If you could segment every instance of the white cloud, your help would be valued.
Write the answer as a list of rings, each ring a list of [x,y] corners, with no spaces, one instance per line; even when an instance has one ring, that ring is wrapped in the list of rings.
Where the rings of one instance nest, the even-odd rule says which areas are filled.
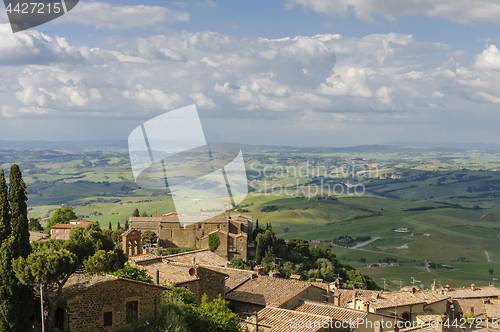
[[[286,6],[290,9],[296,6],[301,6],[306,10],[312,10],[328,16],[339,17],[344,17],[352,15],[361,20],[371,23],[375,23],[375,16],[379,15],[383,16],[386,20],[393,21],[396,17],[410,15],[414,16],[421,15],[446,19],[451,21],[465,24],[475,21],[500,23],[500,3],[495,0],[477,0],[473,1],[467,0],[389,0],[382,1],[376,0],[287,0]]]
[[[146,28],[153,27],[161,23],[189,22],[190,16],[188,12],[180,12],[165,7],[144,5],[126,6],[121,6],[100,2],[84,2],[80,1],[78,5],[78,10],[73,10],[54,22],[57,23],[74,23],[94,26],[96,30],[103,29],[115,30],[120,29]]]
[[[216,106],[212,99],[206,96],[202,93],[191,93],[191,98],[195,101],[196,105],[202,108],[213,108]]]
[[[476,56],[475,67],[481,70],[496,70],[500,69],[500,52],[495,45],[489,45],[482,53]]]

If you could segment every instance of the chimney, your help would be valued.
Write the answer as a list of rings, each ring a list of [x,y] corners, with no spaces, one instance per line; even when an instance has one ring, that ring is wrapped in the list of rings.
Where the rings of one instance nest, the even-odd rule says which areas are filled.
[[[334,305],[340,306],[340,296],[341,296],[340,292],[334,292]]]
[[[368,301],[366,302],[364,302],[363,310],[366,312],[369,312],[369,309],[370,305]]]
[[[452,288],[448,285],[447,286],[446,284],[445,289],[448,293],[451,289]]]
[[[254,271],[257,272],[257,275],[263,275],[263,273],[264,269],[262,265],[258,265],[254,267]]]
[[[280,273],[279,270],[273,270],[269,272],[269,276],[274,278],[278,278],[280,277]]]
[[[471,284],[471,290],[474,291],[476,290],[476,285],[475,284]]]
[[[156,272],[156,283],[158,286],[160,282],[159,279],[160,279],[159,276],[159,270],[157,267]]]
[[[436,292],[436,285],[434,284],[431,285],[431,290],[432,292]]]
[[[323,279],[321,279],[317,278],[316,281],[316,283],[323,283]]]
[[[196,265],[196,258],[194,257],[192,257],[192,261],[191,259],[192,265]]]
[[[159,217],[159,213],[156,209],[155,213],[155,217]]]
[[[301,275],[293,274],[290,276],[290,279],[298,281],[301,281]]]

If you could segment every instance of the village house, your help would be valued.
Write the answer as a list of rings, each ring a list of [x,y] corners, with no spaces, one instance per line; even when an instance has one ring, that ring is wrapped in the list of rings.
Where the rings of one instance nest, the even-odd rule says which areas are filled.
[[[110,275],[90,275],[82,273],[75,273],[70,277],[62,291],[62,298],[58,305],[54,327],[54,331],[93,332],[115,331],[125,328],[147,315],[159,315],[161,311],[161,304],[163,292],[166,288],[161,286],[118,277]],[[34,331],[41,331],[39,320],[35,325]]]
[[[29,239],[30,243],[40,241],[45,241],[49,239],[51,237],[44,231],[29,231]]]
[[[411,322],[428,320],[429,319],[441,321],[447,314],[449,295],[440,292],[424,291],[418,292],[380,292],[369,294],[357,295],[348,305],[349,308],[390,316]]]
[[[72,220],[67,224],[57,224],[51,227],[51,239],[56,239],[69,240],[70,231],[73,227],[80,226],[85,228],[90,225],[95,223],[89,221],[77,220]]]
[[[324,303],[312,301],[306,301],[302,300],[291,310],[329,317],[333,322],[348,323],[355,331],[364,332],[372,332],[376,331],[380,332],[385,331],[392,331],[395,323],[395,321],[400,321],[399,319],[395,320],[393,316],[387,316],[359,310],[344,308],[328,303]],[[337,323],[337,326],[341,326],[342,324]]]
[[[216,234],[219,238],[220,244],[215,253],[228,260],[239,257],[245,260],[254,258],[255,252],[255,244],[252,237],[253,225],[253,217],[242,214],[230,215],[227,210],[222,216],[211,217],[203,216],[187,216],[183,215],[183,220],[187,220],[187,224],[181,226],[177,213],[170,213],[160,216],[157,212],[155,217],[129,217],[130,228],[136,229],[142,231],[150,230],[156,233],[158,237],[158,245],[161,247],[183,247],[205,249],[209,249],[208,240],[210,234]]]
[[[242,325],[243,331],[254,332],[287,332],[291,331],[312,332],[322,332],[331,331],[348,332],[352,330],[349,327],[343,328],[336,328],[335,325],[331,326],[329,317],[291,310],[272,307],[266,307],[254,315],[249,316]]]
[[[209,301],[225,295],[225,280],[228,276],[223,273],[198,265],[194,254],[190,263],[178,262],[174,260],[168,260],[163,257],[149,254],[141,255],[129,257],[129,265],[144,269],[158,284],[171,284],[177,287],[185,287],[190,289],[196,296],[199,300],[205,293]]]
[[[279,278],[278,276],[255,275],[250,279],[245,281],[230,291],[226,295],[226,300],[229,300],[229,305],[232,310],[237,313],[253,312],[261,310],[267,306],[285,309],[291,309],[302,299],[313,300],[323,302],[327,291],[308,282],[299,281]]]

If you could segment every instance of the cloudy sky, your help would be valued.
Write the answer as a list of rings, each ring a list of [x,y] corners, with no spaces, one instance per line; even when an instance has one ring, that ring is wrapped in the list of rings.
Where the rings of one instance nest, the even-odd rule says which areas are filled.
[[[126,140],[130,132],[143,122],[167,111],[196,103],[208,139],[253,144],[320,146],[350,146],[364,144],[408,142],[500,142],[500,3],[495,0],[308,0],[161,1],[111,0],[107,2],[84,1],[63,17],[25,32],[12,33],[4,8],[0,9],[0,140],[88,140],[103,139]]]

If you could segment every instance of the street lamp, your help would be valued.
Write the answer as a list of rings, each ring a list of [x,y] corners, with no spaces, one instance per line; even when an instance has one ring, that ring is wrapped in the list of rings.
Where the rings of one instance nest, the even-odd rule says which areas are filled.
[[[37,284],[40,286],[40,290],[41,308],[41,324],[42,332],[44,332],[45,331],[44,326],[44,316],[43,299],[43,282],[42,280],[38,280]]]

